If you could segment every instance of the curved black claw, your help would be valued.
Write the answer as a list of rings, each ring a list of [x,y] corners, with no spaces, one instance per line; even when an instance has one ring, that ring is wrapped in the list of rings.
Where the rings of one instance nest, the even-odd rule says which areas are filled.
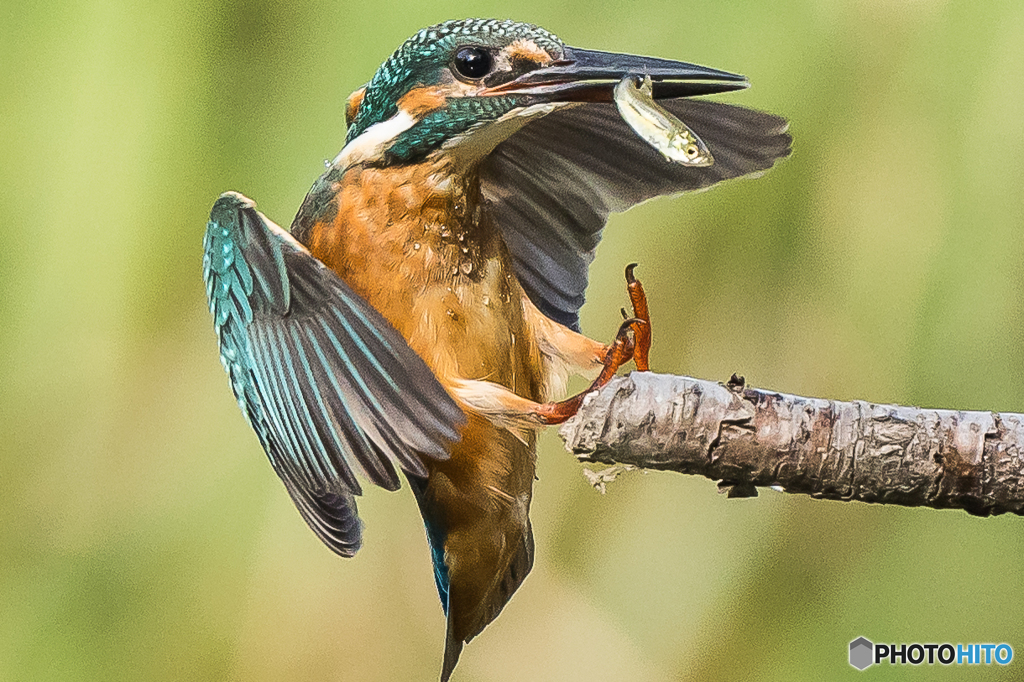
[[[648,324],[648,322],[638,317],[625,318],[621,324],[617,333],[617,338],[624,336],[627,332],[632,331],[635,333]]]

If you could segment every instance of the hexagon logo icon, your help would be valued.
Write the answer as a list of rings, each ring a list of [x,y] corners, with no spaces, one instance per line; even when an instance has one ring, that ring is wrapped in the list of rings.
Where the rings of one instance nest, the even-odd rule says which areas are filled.
[[[849,643],[849,664],[861,671],[873,664],[873,643],[863,637],[859,637]]]

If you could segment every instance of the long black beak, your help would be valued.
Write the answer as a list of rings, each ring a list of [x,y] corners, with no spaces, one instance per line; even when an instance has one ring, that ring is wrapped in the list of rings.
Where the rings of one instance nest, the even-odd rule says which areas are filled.
[[[685,97],[714,94],[744,89],[750,85],[744,76],[688,63],[655,58],[565,47],[563,59],[525,74],[513,80],[489,89],[484,93],[491,95],[511,93],[537,96],[538,101],[611,101],[615,85],[626,75],[649,76],[653,82],[653,95],[656,99]]]

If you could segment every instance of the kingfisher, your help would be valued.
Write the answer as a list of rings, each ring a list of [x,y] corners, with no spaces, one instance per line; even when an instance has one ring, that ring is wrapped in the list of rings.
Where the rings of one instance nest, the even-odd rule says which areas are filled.
[[[332,552],[351,558],[361,546],[363,527],[355,505],[364,481],[395,491],[406,478],[423,517],[434,576],[447,626],[440,680],[449,680],[464,645],[495,619],[533,567],[534,543],[529,519],[538,429],[570,418],[587,392],[603,385],[627,361],[647,371],[651,328],[644,288],[628,266],[625,283],[633,312],[606,344],[580,334],[579,321],[591,262],[608,216],[654,197],[706,188],[720,181],[766,170],[791,151],[786,121],[775,115],[692,97],[743,89],[749,84],[743,76],[683,62],[574,48],[538,26],[513,21],[469,19],[431,25],[406,40],[346,102],[346,143],[306,195],[288,231],[276,225],[241,194],[226,192],[214,204],[205,234],[204,277],[223,362],[239,405],[303,519]],[[715,156],[709,167],[687,167],[668,162],[624,122],[612,100],[616,83],[628,77],[650,78],[654,100],[693,129]],[[571,372],[595,379],[589,390],[560,402]]]

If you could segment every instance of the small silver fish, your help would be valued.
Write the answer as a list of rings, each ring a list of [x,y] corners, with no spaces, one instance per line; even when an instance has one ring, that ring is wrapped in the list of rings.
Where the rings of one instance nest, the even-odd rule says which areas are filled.
[[[637,76],[627,75],[614,88],[614,99],[619,112],[623,119],[636,133],[664,156],[667,160],[686,166],[703,167],[712,165],[714,161],[712,154],[705,144],[685,123],[656,103],[653,97],[653,86],[649,76],[645,76],[641,84],[637,87]]]

